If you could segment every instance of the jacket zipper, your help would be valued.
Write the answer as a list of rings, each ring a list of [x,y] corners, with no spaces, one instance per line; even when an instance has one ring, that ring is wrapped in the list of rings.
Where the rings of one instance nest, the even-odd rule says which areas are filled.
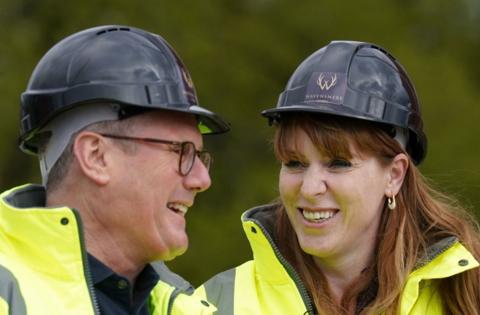
[[[79,233],[79,237],[81,249],[82,259],[87,286],[90,294],[93,310],[95,315],[101,315],[93,286],[93,282],[88,262],[83,232],[83,228],[81,219],[79,214],[76,209],[71,209],[75,216]]]
[[[254,219],[248,219],[257,224],[260,228],[265,236],[269,242],[277,258],[295,283],[300,294],[307,309],[307,314],[315,315],[311,299],[303,283],[298,274],[288,261],[285,259],[269,234],[260,222]]]

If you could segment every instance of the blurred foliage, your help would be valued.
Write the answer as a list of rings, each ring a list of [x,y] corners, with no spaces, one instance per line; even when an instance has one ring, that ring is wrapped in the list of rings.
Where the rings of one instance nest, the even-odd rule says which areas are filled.
[[[216,158],[212,172],[213,186],[209,191],[198,196],[195,207],[188,213],[189,251],[169,264],[175,270],[197,285],[215,273],[243,262],[251,255],[239,221],[241,213],[247,208],[273,200],[277,195],[278,164],[274,160],[270,143],[272,131],[259,114],[260,110],[275,106],[278,97],[292,72],[303,59],[333,39],[347,39],[373,42],[385,47],[403,63],[415,83],[420,98],[429,141],[428,157],[421,169],[424,174],[435,181],[440,189],[459,198],[468,207],[480,212],[480,169],[479,165],[480,137],[480,68],[477,63],[480,51],[480,3],[475,0],[403,0],[377,1],[369,0],[354,2],[307,0],[236,0],[176,1],[148,0],[137,1],[115,0],[80,1],[34,0],[0,0],[0,84],[3,112],[0,116],[0,189],[27,182],[39,182],[36,158],[26,156],[15,147],[18,130],[18,100],[37,61],[55,43],[67,35],[85,28],[105,24],[123,24],[139,27],[160,34],[172,44],[187,65],[193,77],[201,104],[223,115],[232,125],[232,132],[224,136],[211,136],[205,141]]]

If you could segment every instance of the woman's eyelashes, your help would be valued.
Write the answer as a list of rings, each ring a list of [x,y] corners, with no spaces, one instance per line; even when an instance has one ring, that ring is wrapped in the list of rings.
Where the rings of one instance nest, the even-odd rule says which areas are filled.
[[[329,169],[335,170],[339,170],[349,168],[353,166],[352,162],[347,159],[341,158],[333,158],[323,163],[322,164]],[[288,169],[293,170],[304,169],[309,167],[310,163],[302,161],[298,159],[292,159],[285,161],[281,164]]]
[[[332,158],[327,164],[329,168],[334,169],[339,169],[352,167],[352,163],[349,160],[341,158]]]
[[[283,166],[289,169],[293,169],[291,170],[304,168],[306,167],[305,163],[302,162],[298,160],[290,159],[292,160],[290,160],[283,162]]]

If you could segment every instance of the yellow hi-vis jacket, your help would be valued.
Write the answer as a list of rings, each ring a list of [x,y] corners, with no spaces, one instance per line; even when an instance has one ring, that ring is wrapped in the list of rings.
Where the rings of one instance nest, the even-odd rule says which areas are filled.
[[[272,235],[274,223],[274,206],[268,205],[254,208],[246,212],[242,216],[243,227],[251,246],[253,253],[253,259],[237,267],[219,274],[215,276],[196,290],[195,294],[201,298],[206,298],[217,306],[219,315],[312,315],[317,313],[306,289],[296,272],[280,253]],[[427,256],[409,276],[402,293],[400,315],[430,315],[443,314],[441,298],[437,289],[438,279],[449,277],[480,266],[474,257],[454,238],[448,238],[430,247]]]
[[[76,210],[65,207],[55,208],[45,208],[45,192],[43,186],[33,185],[25,185],[5,192],[0,195],[0,315],[90,315],[99,314],[87,261],[80,216]],[[161,279],[152,291],[148,302],[150,313],[157,315],[163,314],[182,315],[211,314],[216,308],[205,301],[183,293],[183,289],[191,288],[186,281],[169,271],[162,262],[151,264],[159,274]]]

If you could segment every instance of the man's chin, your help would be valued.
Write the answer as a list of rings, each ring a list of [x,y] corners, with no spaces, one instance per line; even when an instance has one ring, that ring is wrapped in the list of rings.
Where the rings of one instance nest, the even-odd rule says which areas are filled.
[[[177,257],[182,255],[187,251],[188,247],[188,242],[183,246],[181,246],[169,249],[168,252],[165,252],[160,255],[159,260],[166,261],[170,261]]]

